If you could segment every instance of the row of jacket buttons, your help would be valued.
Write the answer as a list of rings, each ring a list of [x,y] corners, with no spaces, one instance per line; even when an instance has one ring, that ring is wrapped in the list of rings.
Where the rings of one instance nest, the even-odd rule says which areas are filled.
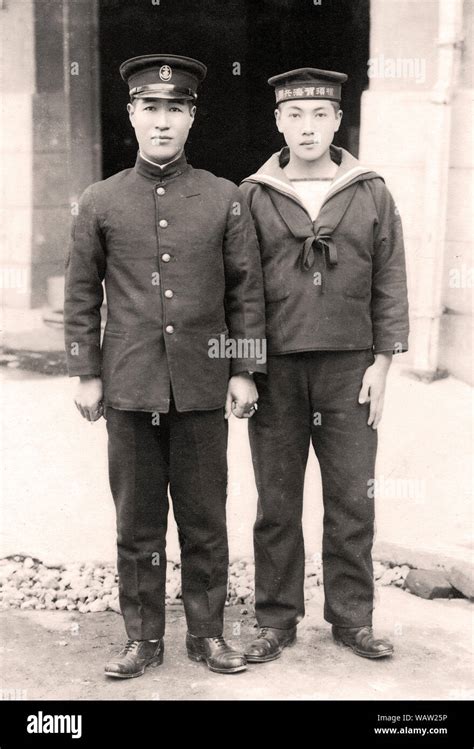
[[[167,253],[163,253],[161,257],[163,262],[167,263],[171,260],[171,256]],[[171,298],[174,296],[174,292],[170,289],[166,289],[164,293],[166,298]],[[167,334],[174,334],[174,325],[167,325],[165,329]],[[159,221],[159,226],[162,228],[167,228],[168,224],[167,220],[163,219]],[[161,196],[165,194],[165,189],[162,187],[158,187],[156,190],[157,194]]]
[[[163,219],[159,221],[159,226],[162,228],[167,228],[168,226],[168,221],[165,219]],[[158,187],[156,190],[157,194],[161,196],[165,194],[165,189],[162,187]]]

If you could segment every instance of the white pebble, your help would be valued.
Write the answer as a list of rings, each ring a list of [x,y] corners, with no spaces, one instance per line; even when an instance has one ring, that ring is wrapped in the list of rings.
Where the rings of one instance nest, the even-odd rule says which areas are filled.
[[[106,611],[107,609],[107,603],[100,599],[96,600],[90,604],[90,611],[95,613],[100,612]]]

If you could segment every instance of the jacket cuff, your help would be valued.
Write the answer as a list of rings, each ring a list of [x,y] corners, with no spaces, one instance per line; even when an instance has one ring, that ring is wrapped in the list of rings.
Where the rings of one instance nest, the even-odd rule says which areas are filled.
[[[389,353],[396,354],[405,353],[408,349],[408,341],[401,339],[395,342],[391,340],[384,339],[375,341],[373,347],[373,351],[375,354],[380,353]]]
[[[86,375],[100,377],[101,373],[101,354],[100,349],[97,345],[85,344],[79,343],[77,354],[74,354],[71,350],[67,349],[67,367],[69,377],[86,376]]]
[[[238,374],[242,372],[256,372],[266,374],[267,370],[266,363],[261,363],[254,359],[231,359],[231,375],[233,376]]]

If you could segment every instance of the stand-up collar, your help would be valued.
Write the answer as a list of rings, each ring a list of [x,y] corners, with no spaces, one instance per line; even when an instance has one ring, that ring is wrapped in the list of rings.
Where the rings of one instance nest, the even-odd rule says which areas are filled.
[[[176,176],[182,173],[188,166],[187,160],[184,151],[183,152],[180,157],[162,167],[142,157],[139,151],[135,165],[135,169],[137,173],[144,177],[155,181]]]

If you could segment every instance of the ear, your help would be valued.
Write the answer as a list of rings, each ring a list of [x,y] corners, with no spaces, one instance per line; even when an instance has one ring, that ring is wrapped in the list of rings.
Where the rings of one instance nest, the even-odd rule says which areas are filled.
[[[191,124],[190,126],[191,128],[194,121],[197,109],[195,104],[193,106],[189,108],[189,112],[191,120]]]
[[[275,118],[276,122],[276,126],[279,132],[282,133],[281,120],[281,113],[279,108],[277,107],[274,111]]]
[[[337,132],[339,129],[341,124],[343,113],[343,112],[340,108],[336,114],[336,124],[334,132]]]
[[[135,108],[133,104],[132,103],[128,103],[127,105],[127,109],[129,116],[130,121],[133,127],[134,127],[134,122],[133,117],[134,119]]]

